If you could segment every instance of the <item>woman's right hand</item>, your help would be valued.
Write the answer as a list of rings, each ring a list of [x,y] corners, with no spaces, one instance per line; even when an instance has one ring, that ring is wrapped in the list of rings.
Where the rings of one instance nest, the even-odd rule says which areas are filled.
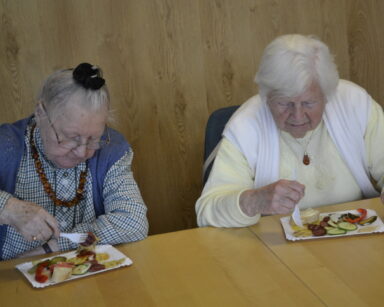
[[[45,241],[49,240],[53,236],[57,238],[59,237],[60,232],[57,221],[54,217],[41,207],[34,203],[17,199],[18,198],[11,197],[7,202],[0,214],[0,224],[6,224],[12,226],[23,236],[25,240],[30,241],[36,240]]]
[[[240,196],[240,207],[245,214],[249,216],[254,216],[257,214],[269,215],[276,214],[288,214],[293,211],[295,206],[304,196],[305,186],[296,181],[286,180],[282,179],[261,188],[244,191]]]

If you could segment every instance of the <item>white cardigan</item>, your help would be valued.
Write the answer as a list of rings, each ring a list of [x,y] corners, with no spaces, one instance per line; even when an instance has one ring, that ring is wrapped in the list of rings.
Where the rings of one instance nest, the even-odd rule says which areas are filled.
[[[364,141],[364,136],[371,107],[372,99],[364,89],[349,81],[340,80],[335,94],[326,104],[323,119],[329,133],[339,152],[351,171],[365,197],[374,197],[379,195],[371,183],[367,163]],[[268,106],[257,94],[249,99],[236,111],[227,124],[222,134],[243,153],[255,175],[254,184],[255,188],[261,187],[277,181],[279,177],[279,165],[280,161],[279,146],[279,137],[278,130]]]

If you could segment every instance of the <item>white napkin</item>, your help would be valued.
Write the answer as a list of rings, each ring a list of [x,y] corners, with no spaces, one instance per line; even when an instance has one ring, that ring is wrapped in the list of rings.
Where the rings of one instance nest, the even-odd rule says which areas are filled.
[[[300,210],[298,204],[296,204],[295,208],[292,214],[292,218],[296,225],[302,227],[303,227],[302,221],[301,218]]]

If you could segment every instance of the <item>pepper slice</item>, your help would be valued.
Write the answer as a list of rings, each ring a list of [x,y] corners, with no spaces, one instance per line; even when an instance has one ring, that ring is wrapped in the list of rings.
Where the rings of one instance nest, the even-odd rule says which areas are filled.
[[[363,208],[360,208],[356,210],[360,213],[360,216],[356,218],[353,219],[346,217],[345,220],[346,221],[353,224],[357,223],[362,220],[365,219],[365,218],[367,214],[367,210]]]
[[[37,266],[35,274],[35,280],[38,282],[43,283],[47,281],[48,280],[51,273],[49,269],[50,263],[51,262],[47,260],[47,261],[41,263]]]

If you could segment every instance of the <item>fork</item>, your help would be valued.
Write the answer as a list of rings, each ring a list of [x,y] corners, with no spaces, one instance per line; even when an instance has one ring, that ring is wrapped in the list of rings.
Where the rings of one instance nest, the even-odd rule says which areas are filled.
[[[87,233],[60,233],[60,237],[64,237],[70,240],[75,243],[81,243],[85,241],[88,235]]]

